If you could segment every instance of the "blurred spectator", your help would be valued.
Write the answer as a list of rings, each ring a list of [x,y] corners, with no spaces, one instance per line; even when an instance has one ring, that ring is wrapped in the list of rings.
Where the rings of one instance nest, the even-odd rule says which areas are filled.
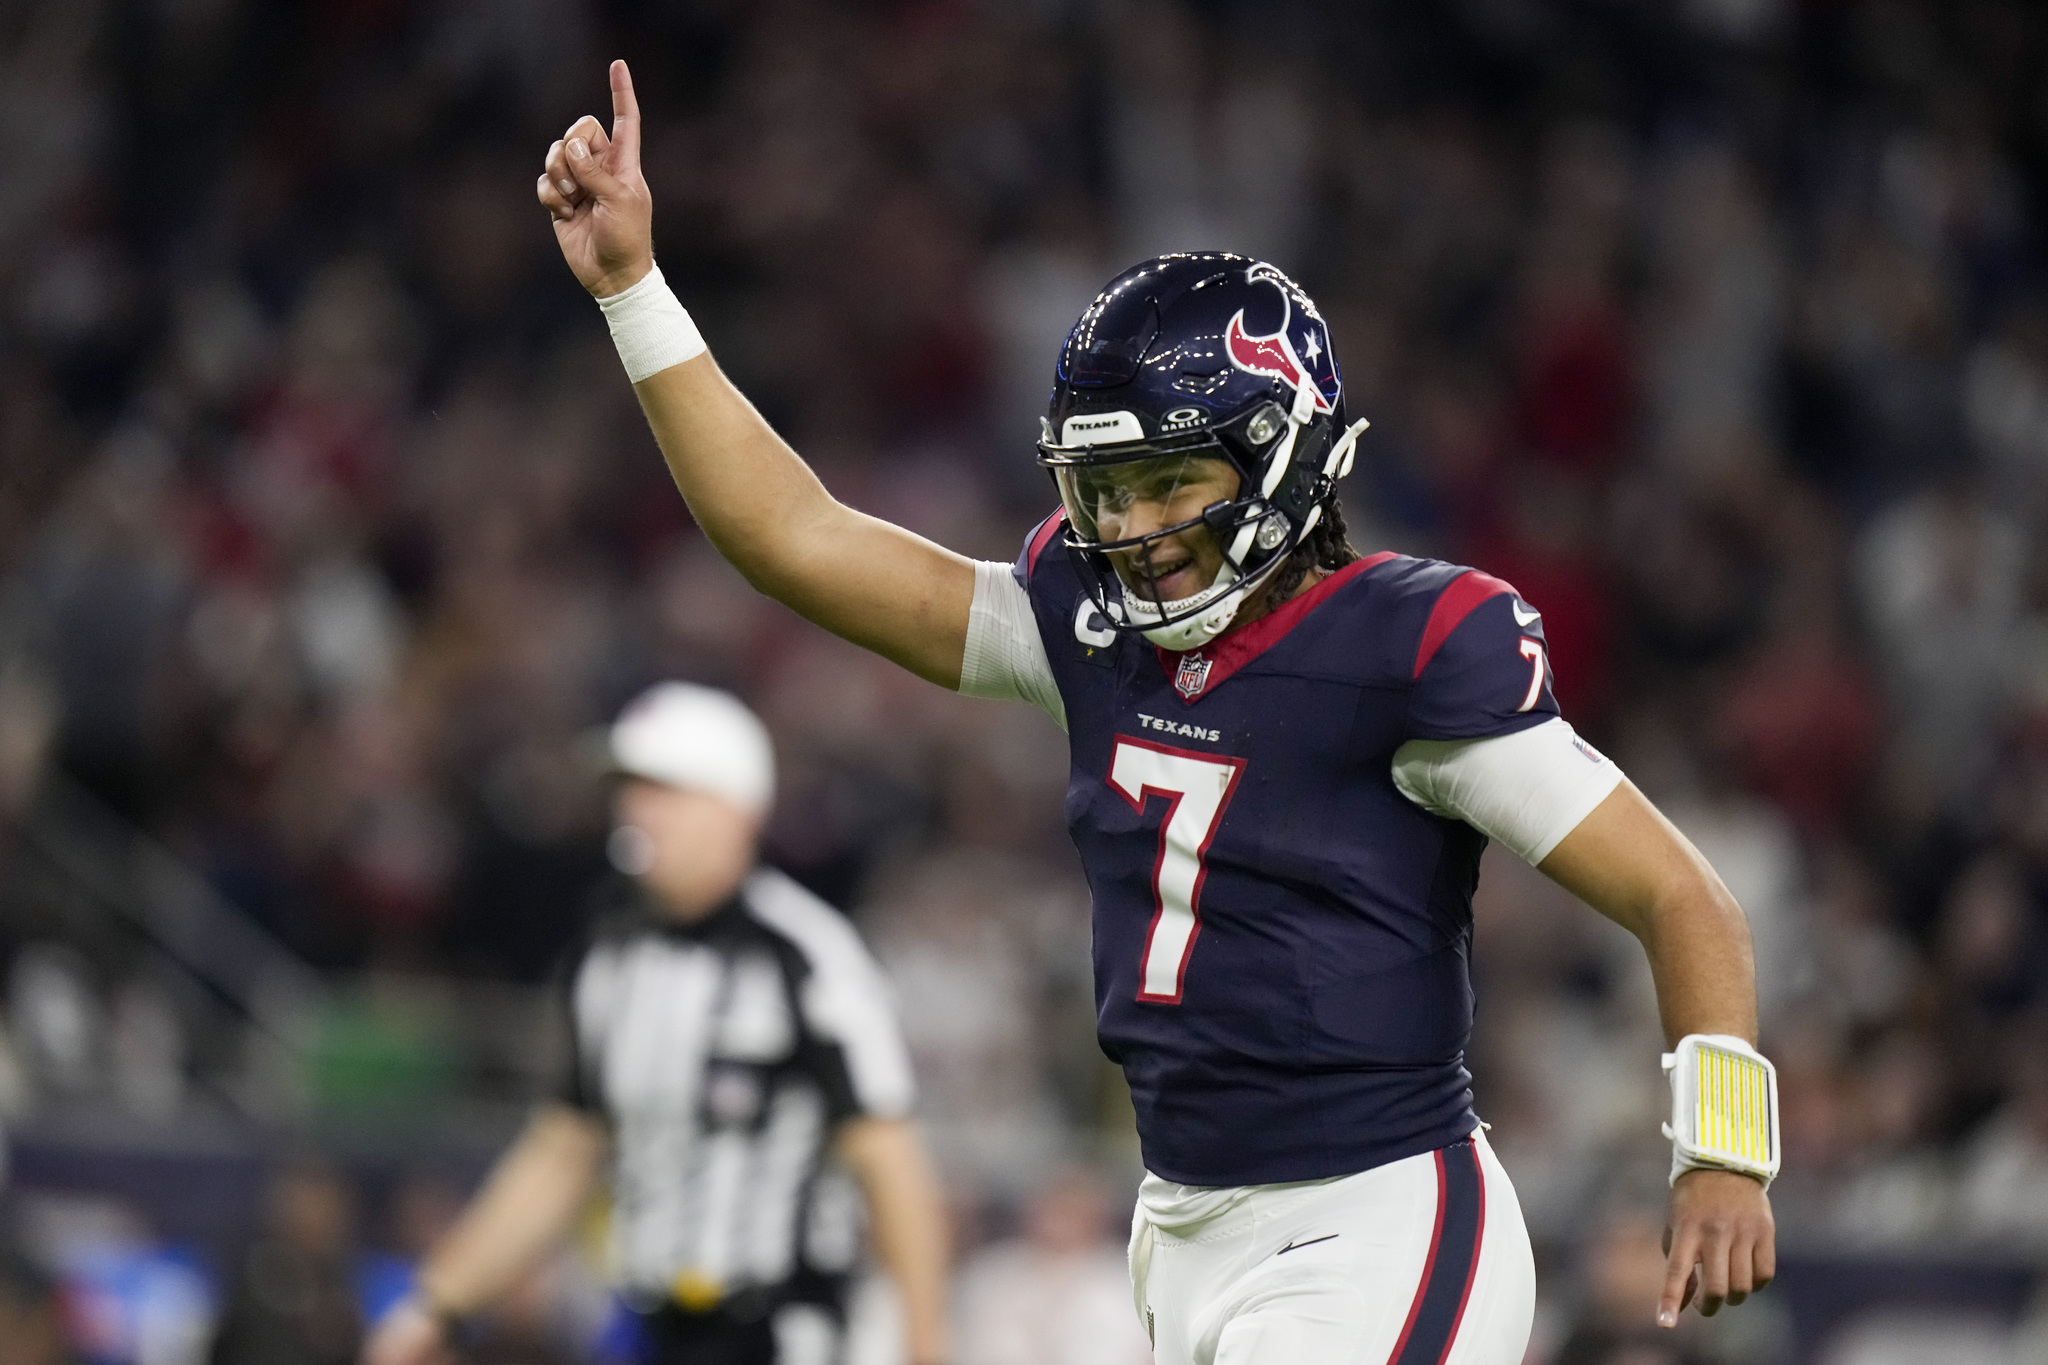
[[[1510,582],[1543,614],[1545,637],[1549,643],[1560,704],[1583,724],[1598,730],[1612,697],[1616,605],[1599,544],[1599,492],[1593,484],[1540,467],[1512,481],[1469,548],[1469,557]]]
[[[1916,982],[1920,962],[1912,944],[1894,923],[1884,888],[1867,864],[1851,851],[1836,844],[1817,852],[1814,882],[1813,1000],[1832,1017],[1828,1024],[1808,1021],[1799,1032],[1812,1034],[1828,1027],[1868,1028],[1899,1017]]]
[[[1783,608],[1784,619],[1728,678],[1712,717],[1727,759],[1745,781],[1809,837],[1825,837],[1839,830],[1857,809],[1877,756],[1883,712],[1869,671],[1848,649],[1829,605],[1802,602],[1795,592]]]
[[[1978,343],[1968,358],[1963,394],[1966,419],[1977,450],[1983,455],[2000,491],[2017,497],[2025,514],[2037,514],[2042,472],[2048,469],[2048,319],[2037,308],[2013,308],[1998,331]]]
[[[0,664],[0,830],[10,827],[36,792],[56,724],[56,699],[49,681],[23,659]]]
[[[2002,850],[1990,850],[1967,862],[1947,891],[1935,929],[1935,956],[1943,987],[1945,1043],[1951,1051],[1950,1082],[1958,1096],[1966,1099],[1997,1094],[2006,1081],[2001,1064],[2021,1015],[2042,996],[2045,945],[2039,929],[2035,892],[2026,868]]]
[[[1684,483],[1700,486],[1746,470],[1769,424],[1771,372],[1784,303],[1784,243],[1765,201],[1757,172],[1732,146],[1705,144],[1672,148],[1655,178],[1653,224],[1648,238],[1656,286],[1650,306],[1648,449],[1652,459]]]
[[[1779,809],[1736,790],[1724,789],[1667,803],[1666,812],[1717,871],[1748,916],[1755,956],[1760,1021],[1767,1032],[1787,1006],[1810,990],[1814,971],[1811,916],[1803,855],[1791,826]]]
[[[166,734],[154,709],[186,583],[187,568],[177,541],[161,533],[173,521],[169,496],[176,454],[156,431],[137,425],[117,431],[88,475],[74,481],[18,570],[17,590],[25,600],[61,695],[58,756],[75,774],[129,815],[153,814]]]
[[[209,1276],[189,1247],[166,1243],[153,1234],[136,1208],[126,1201],[104,1197],[16,1193],[10,1201],[9,1222],[37,1266],[48,1269],[58,1280],[64,1338],[70,1350],[88,1365],[146,1365],[158,1361],[192,1365],[204,1359],[217,1306]]]
[[[1001,865],[985,857],[961,856],[912,864],[879,885],[873,918],[876,954],[899,993],[903,1029],[922,1094],[923,1113],[935,1151],[948,1166],[971,1177],[980,1188],[1017,1194],[1050,1165],[1060,1136],[1042,1073],[1031,1064],[1040,985],[1021,930],[1015,877],[1002,875]]]
[[[1973,1241],[2025,1253],[2037,1259],[2048,1254],[2048,1052],[2042,1049],[2039,1024],[2011,1035],[2011,1045],[2005,1050],[2011,1085],[2010,1099],[1973,1134],[1964,1150],[1958,1192],[1960,1230]]]
[[[263,1230],[234,1270],[209,1358],[211,1365],[354,1365],[364,1329],[355,1280],[355,1211],[352,1193],[335,1170],[306,1161],[286,1166],[274,1177],[267,1198]]]
[[[1922,777],[1941,796],[1960,795],[1965,779],[1986,762],[1993,707],[1999,702],[2005,652],[2019,618],[2025,555],[2020,529],[2007,512],[1967,485],[1953,484],[1897,503],[1866,529],[1856,550],[1858,579],[1882,670],[1899,717],[1899,744]]]
[[[7,992],[10,1031],[34,1086],[55,1097],[72,1098],[91,1092],[103,1078],[103,1050],[107,1025],[105,1007],[98,994],[90,966],[76,950],[61,943],[33,943],[18,949],[8,973]]]
[[[986,1246],[962,1269],[958,1291],[959,1357],[964,1365],[1141,1365],[1151,1359],[1149,1343],[1136,1315],[1118,1221],[1100,1177],[1085,1168],[1066,1168],[1039,1184],[1023,1214],[1023,1237]]]
[[[1829,1230],[1840,1246],[1860,1250],[1894,1248],[1933,1238],[1944,1228],[1950,1212],[1951,1176],[1938,1147],[1954,1081],[1932,1043],[1914,1033],[1901,1030],[1879,1040],[1853,1074],[1848,1129],[1860,1145],[1838,1192]]]
[[[1774,1212],[1791,1245],[1834,1245],[1833,1200],[1857,1154],[1857,1144],[1862,1137],[1843,1046],[1832,1020],[1802,1020],[1803,1027],[1784,1029],[1766,1039],[1775,1046],[1781,1085],[1781,1129],[1785,1155],[1783,1171],[1771,1190]]]

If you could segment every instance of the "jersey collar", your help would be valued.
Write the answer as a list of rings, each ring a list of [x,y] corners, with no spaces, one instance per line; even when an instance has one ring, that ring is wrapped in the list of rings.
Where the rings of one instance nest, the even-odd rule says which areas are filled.
[[[1369,570],[1399,556],[1393,551],[1383,551],[1360,559],[1326,575],[1312,587],[1244,626],[1228,631],[1217,641],[1191,651],[1177,652],[1154,646],[1159,662],[1183,704],[1191,705],[1286,636],[1302,619],[1345,584]]]

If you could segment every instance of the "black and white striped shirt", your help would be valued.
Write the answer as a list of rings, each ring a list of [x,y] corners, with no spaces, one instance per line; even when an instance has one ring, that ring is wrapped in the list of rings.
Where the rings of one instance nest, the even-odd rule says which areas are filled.
[[[686,925],[659,915],[634,889],[625,908],[604,918],[570,963],[565,979],[571,1057],[558,1098],[607,1120],[614,1140],[614,1254],[622,1288],[649,1301],[679,1298],[694,1307],[845,1273],[858,1253],[858,1198],[825,1158],[836,1127],[858,1116],[906,1117],[915,1097],[908,1058],[883,973],[843,916],[777,871],[752,873],[734,900],[704,920]]]

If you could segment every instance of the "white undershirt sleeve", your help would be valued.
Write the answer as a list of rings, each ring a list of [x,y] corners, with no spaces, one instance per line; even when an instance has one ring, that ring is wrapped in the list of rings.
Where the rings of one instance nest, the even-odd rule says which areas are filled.
[[[1582,740],[1563,718],[1556,718],[1508,735],[1453,741],[1411,740],[1397,749],[1392,766],[1393,781],[1405,797],[1430,813],[1463,821],[1506,847],[1533,866],[1541,862],[1624,778],[1614,763]]]
[[[1064,707],[1026,589],[1018,582],[1008,564],[978,561],[959,691],[965,696],[1026,701],[1046,712],[1065,730],[1066,723]]]

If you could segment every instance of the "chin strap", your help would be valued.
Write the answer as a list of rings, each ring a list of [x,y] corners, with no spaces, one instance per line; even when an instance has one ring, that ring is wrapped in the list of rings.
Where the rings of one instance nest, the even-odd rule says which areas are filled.
[[[1148,642],[1176,652],[1195,648],[1222,633],[1234,617],[1249,583],[1232,563],[1226,561],[1208,590],[1188,598],[1156,604],[1136,596],[1127,587],[1123,589],[1123,604],[1127,620],[1142,621],[1146,618],[1171,617],[1184,610],[1192,613],[1179,620],[1140,629]],[[1205,610],[1201,604],[1212,594],[1216,594]]]

